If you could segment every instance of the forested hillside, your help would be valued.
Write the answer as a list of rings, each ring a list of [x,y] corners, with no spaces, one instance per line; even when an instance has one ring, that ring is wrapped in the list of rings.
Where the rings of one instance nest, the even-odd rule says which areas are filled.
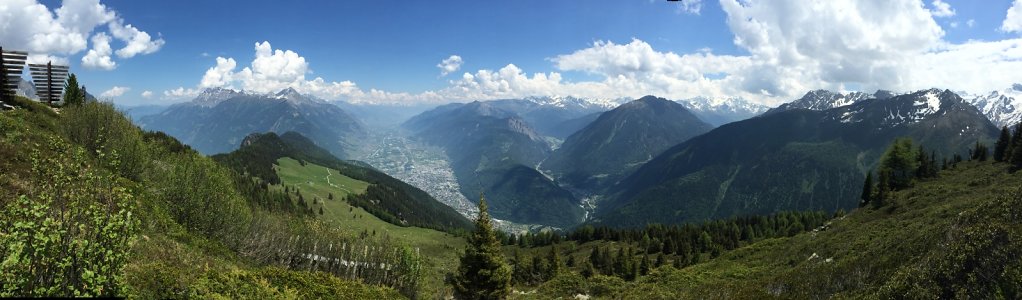
[[[602,299],[683,299],[696,298],[779,299],[834,298],[926,299],[941,298],[1014,299],[1022,296],[1022,261],[1017,260],[1022,251],[1022,173],[1014,172],[1015,163],[996,162],[983,154],[950,161],[944,169],[932,175],[908,177],[907,185],[896,188],[889,183],[874,182],[861,207],[846,214],[826,215],[799,213],[715,221],[701,226],[686,225],[678,227],[652,226],[636,230],[583,227],[562,239],[539,235],[516,240],[517,246],[504,247],[515,268],[516,289],[524,292],[513,298],[532,299],[568,298],[580,294]],[[901,172],[892,164],[877,172]]]
[[[238,172],[258,178],[261,184],[281,184],[281,180],[274,168],[280,158],[292,158],[304,163],[311,163],[337,170],[339,175],[369,183],[368,188],[362,193],[347,195],[348,202],[371,212],[379,218],[398,225],[422,227],[450,231],[470,229],[470,222],[451,208],[439,202],[423,191],[374,169],[340,160],[299,133],[289,132],[279,135],[271,133],[249,135],[241,144],[241,148],[229,154],[215,155],[213,159],[226,165]]]

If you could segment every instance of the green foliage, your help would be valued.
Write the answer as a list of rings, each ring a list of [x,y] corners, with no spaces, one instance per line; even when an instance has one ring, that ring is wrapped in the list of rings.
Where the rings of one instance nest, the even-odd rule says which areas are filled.
[[[140,130],[109,103],[90,102],[85,104],[74,105],[63,108],[59,122],[61,131],[70,142],[81,145],[92,154],[97,155],[98,160],[114,170],[122,176],[135,181],[141,181],[143,172],[148,168],[149,156]]]
[[[911,186],[915,171],[919,166],[915,152],[915,148],[910,138],[899,138],[892,143],[885,153],[881,160],[880,169],[881,172],[889,172],[889,182],[892,189],[901,189]]]
[[[122,269],[127,262],[127,253],[138,227],[138,219],[132,212],[136,204],[129,188],[115,176],[91,166],[84,150],[67,144],[51,135],[42,149],[34,148],[30,154],[32,186],[28,195],[21,195],[14,201],[5,202],[0,222],[0,297],[21,296],[39,297],[46,296],[72,297],[109,296],[123,294]]]
[[[491,220],[488,214],[485,199],[481,198],[479,204],[479,215],[476,221],[476,228],[470,239],[470,244],[461,259],[459,267],[451,280],[456,297],[460,299],[504,299],[511,293],[511,280],[512,270],[505,262],[500,248],[500,244],[493,231]]]
[[[163,188],[154,192],[157,200],[164,204],[175,221],[189,230],[224,242],[230,245],[236,245],[253,217],[245,199],[240,196],[228,171],[207,158],[194,155],[173,155],[167,157],[168,164],[153,174],[153,184]]]
[[[866,205],[873,199],[874,195],[874,188],[873,177],[872,172],[869,172],[864,182],[862,192],[860,198],[861,201],[859,207],[862,207]]]
[[[86,96],[84,91],[82,87],[78,83],[76,75],[72,72],[65,83],[64,87],[63,102],[64,106],[72,106],[81,105],[85,102]]]
[[[1011,142],[1011,135],[1010,131],[1007,126],[1003,126],[1000,133],[999,137],[995,145],[993,157],[995,161],[1000,162],[1004,161],[1009,147]]]

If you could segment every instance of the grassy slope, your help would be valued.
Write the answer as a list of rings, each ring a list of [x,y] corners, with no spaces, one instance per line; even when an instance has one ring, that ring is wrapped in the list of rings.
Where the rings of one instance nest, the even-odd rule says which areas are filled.
[[[321,204],[312,207],[317,213],[320,206],[324,212],[320,219],[354,235],[366,232],[370,234],[383,235],[398,240],[405,244],[418,248],[427,264],[424,274],[423,291],[426,297],[430,298],[448,293],[447,288],[443,281],[444,275],[457,268],[458,258],[466,244],[464,239],[444,232],[416,227],[402,227],[383,221],[361,208],[353,207],[343,200],[342,196],[347,194],[344,188],[364,193],[367,183],[338,175],[337,170],[331,170],[330,182],[339,187],[329,186],[326,181],[327,168],[308,162],[304,167],[292,158],[281,158],[276,168],[284,185],[299,187],[307,202],[312,206],[312,198],[318,198]],[[334,200],[327,200],[329,193],[334,193]]]
[[[147,299],[164,298],[262,298],[291,299],[326,298],[359,299],[376,298],[404,298],[390,288],[368,286],[355,281],[341,279],[321,272],[292,271],[253,264],[219,242],[188,231],[170,217],[164,204],[156,201],[150,191],[162,187],[145,185],[123,177],[116,177],[114,185],[125,187],[138,207],[134,214],[141,223],[141,232],[132,238],[122,275],[125,289],[118,296]],[[29,195],[30,201],[41,203],[31,195],[48,189],[45,178],[51,170],[44,167],[42,173],[35,172],[29,153],[36,153],[44,157],[66,157],[80,160],[72,163],[84,166],[84,171],[109,174],[102,166],[107,162],[93,153],[85,152],[82,146],[74,143],[61,133],[62,116],[51,109],[27,99],[18,97],[17,102],[23,109],[0,112],[0,180],[0,218],[17,217],[11,214],[13,201],[18,195]],[[54,152],[55,146],[81,152],[87,156],[69,156],[67,152]],[[164,165],[175,161],[165,157],[154,157],[158,164]],[[163,147],[154,143],[147,143],[145,147],[154,149]],[[0,231],[0,240],[11,238]],[[136,128],[120,128],[117,130],[139,130]],[[0,249],[0,253],[9,254],[6,249]],[[98,108],[108,110],[112,113],[112,108]],[[198,154],[186,153],[181,156]]]
[[[885,298],[898,297],[921,298],[963,298],[1018,297],[1022,283],[1022,263],[1018,259],[1022,252],[1022,198],[1017,192],[1022,173],[1008,174],[1006,165],[986,162],[965,162],[955,169],[942,172],[939,179],[917,183],[915,187],[895,193],[893,203],[878,209],[859,209],[815,231],[790,237],[764,240],[726,253],[720,257],[679,270],[665,266],[634,282],[616,286],[583,280],[577,275],[565,274],[539,287],[540,298],[570,296],[575,292],[586,291],[610,298],[641,299],[732,298],[748,299],[779,298]],[[589,244],[578,246],[577,255],[587,255]],[[560,246],[563,250],[576,247],[569,244]],[[533,253],[544,253],[548,250],[537,250]]]

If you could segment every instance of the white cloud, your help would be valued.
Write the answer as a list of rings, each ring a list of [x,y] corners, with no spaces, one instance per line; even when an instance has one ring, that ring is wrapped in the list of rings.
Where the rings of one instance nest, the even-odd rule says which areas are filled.
[[[177,100],[175,101],[184,100],[188,100],[196,97],[202,91],[198,89],[187,89],[182,87],[178,87],[178,88],[170,90],[163,91],[163,98],[169,100]]]
[[[119,97],[123,95],[128,91],[131,89],[127,87],[125,87],[115,86],[110,89],[100,94],[100,98],[105,99],[109,99]]]
[[[459,70],[463,62],[462,58],[457,55],[451,55],[451,56],[441,61],[437,66],[441,71],[441,76],[445,76],[458,70]]]
[[[223,87],[230,84],[233,76],[233,71],[237,66],[236,61],[232,58],[217,57],[216,59],[217,65],[207,70],[201,81],[199,86],[200,88]]]
[[[947,3],[941,0],[933,0],[931,3],[933,7],[931,11],[932,15],[936,17],[950,17],[956,14],[955,10],[951,8],[950,4]]]
[[[970,28],[974,27],[976,22],[975,21],[974,19],[969,19],[966,23],[966,25]]]
[[[108,24],[111,35],[127,44],[124,47],[116,51],[117,55],[122,58],[130,58],[139,54],[149,54],[158,51],[166,42],[162,39],[152,40],[151,36],[147,33],[139,30],[130,24],[123,24],[123,20],[116,19]]]
[[[112,49],[110,45],[111,38],[103,32],[99,32],[92,37],[93,48],[88,51],[82,58],[82,66],[93,69],[112,70],[118,65],[111,59]]]
[[[152,98],[153,94],[153,92],[148,90],[144,90],[140,95],[142,97],[147,99]]]
[[[699,15],[701,10],[702,6],[701,0],[682,0],[676,2],[678,6],[677,11],[680,13],[685,13],[690,14]]]
[[[92,36],[95,51],[96,38],[93,34],[101,25],[110,24],[110,34],[115,38],[127,42],[127,47],[118,51],[118,56],[125,58],[141,53],[152,53],[162,46],[163,40],[145,42],[148,34],[124,23],[117,13],[96,0],[64,0],[61,6],[52,11],[35,0],[4,0],[0,7],[0,39],[6,48],[27,51],[32,53],[29,61],[41,63],[52,61],[66,64],[68,56],[74,55],[86,50],[88,45],[88,38]],[[108,69],[116,63],[103,61],[100,56],[94,54],[91,65],[101,69]],[[132,33],[131,39],[121,39],[122,34]],[[123,32],[114,32],[114,27]]]
[[[954,22],[950,22],[949,25],[952,28],[957,28],[959,25],[960,24],[956,21],[952,21]]]
[[[1004,20],[1000,29],[1006,32],[1013,32],[1022,33],[1022,0],[1015,0],[1012,6],[1007,11],[1005,20]]]

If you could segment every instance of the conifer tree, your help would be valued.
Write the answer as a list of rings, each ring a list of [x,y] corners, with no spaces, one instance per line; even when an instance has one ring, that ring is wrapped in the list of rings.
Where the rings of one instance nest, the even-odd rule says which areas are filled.
[[[1000,162],[1005,161],[1005,154],[1010,144],[1011,140],[1010,132],[1007,126],[1003,126],[1001,130],[1000,134],[995,146],[993,157],[995,161]]]
[[[1018,124],[1012,133],[1011,139],[1009,140],[1008,147],[1004,154],[1004,161],[1011,163],[1010,162],[1012,158],[1015,154],[1016,146],[1022,138],[1022,123]]]
[[[75,74],[71,73],[65,83],[64,91],[63,100],[65,106],[76,105],[80,105],[84,103],[85,99],[85,95],[82,89],[79,85]]]
[[[493,230],[491,220],[488,213],[485,198],[481,196],[479,204],[479,214],[475,224],[476,228],[469,240],[469,246],[461,258],[459,267],[452,281],[455,295],[459,299],[504,299],[510,294],[511,288],[510,284],[512,272],[511,268],[505,263],[502,253],[500,244]]]
[[[876,195],[871,201],[873,207],[876,208],[882,207],[886,201],[892,188],[891,183],[891,171],[887,170],[881,170],[879,176],[879,181],[877,189]]]
[[[666,258],[664,253],[659,253],[654,264],[654,268],[658,268],[664,265],[665,261]]]
[[[870,200],[874,197],[874,187],[873,180],[872,171],[868,173],[864,183],[862,193],[860,197],[860,202],[859,207],[863,207],[868,204],[869,204]]]
[[[548,280],[553,278],[560,272],[561,266],[561,259],[556,247],[557,246],[552,246],[548,256],[549,265],[546,271],[546,279]]]

